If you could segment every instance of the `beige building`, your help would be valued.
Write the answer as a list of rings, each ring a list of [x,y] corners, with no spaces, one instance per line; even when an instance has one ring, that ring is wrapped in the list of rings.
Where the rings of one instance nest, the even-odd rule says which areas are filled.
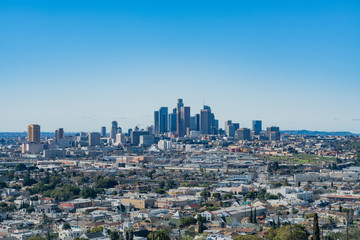
[[[123,198],[122,200],[121,198],[121,203],[124,204],[130,204],[134,206],[135,208],[142,209],[149,208],[154,206],[155,199],[135,199]]]
[[[34,124],[32,124],[28,126],[28,142],[39,143],[40,143],[40,125]]]

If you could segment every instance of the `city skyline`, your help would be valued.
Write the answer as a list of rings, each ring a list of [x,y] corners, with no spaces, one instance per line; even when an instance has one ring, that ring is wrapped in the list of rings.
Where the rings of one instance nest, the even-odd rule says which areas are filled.
[[[105,126],[109,129],[111,121],[116,120],[122,128],[145,127],[153,122],[153,110],[173,102],[176,98],[183,98],[194,109],[200,110],[204,102],[212,107],[222,127],[225,120],[231,119],[250,129],[252,119],[262,119],[265,126],[277,125],[284,129],[298,129],[360,132],[360,113],[358,109],[360,82],[360,47],[360,6],[357,1],[328,1],[319,3],[312,1],[291,2],[287,1],[268,1],[190,2],[172,3],[126,2],[120,3],[116,1],[76,3],[69,1],[1,1],[0,8],[1,49],[0,64],[1,103],[0,132],[26,131],[26,126],[31,123],[39,123],[44,131],[53,131],[61,126],[68,131],[99,131],[100,126]]]

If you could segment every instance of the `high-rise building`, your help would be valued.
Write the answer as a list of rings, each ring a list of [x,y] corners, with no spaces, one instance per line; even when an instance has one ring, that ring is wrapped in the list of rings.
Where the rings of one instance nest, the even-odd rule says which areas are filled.
[[[176,132],[177,130],[177,116],[176,112],[177,112],[176,108],[174,108],[172,114],[171,112],[168,116],[168,132]]]
[[[184,106],[183,101],[182,99],[178,99],[176,115],[177,120],[176,121],[176,127],[177,125],[176,132],[179,137],[180,135],[182,130],[180,129],[182,128],[181,123],[181,108]]]
[[[200,115],[200,129],[201,133],[207,135],[211,134],[211,111],[210,109],[206,109],[204,105],[204,109],[201,110]]]
[[[167,123],[168,125],[168,108],[166,107],[161,107],[158,113],[159,113],[159,133],[162,133],[160,134],[167,132],[168,128]]]
[[[241,128],[236,130],[236,134],[235,134],[236,139],[241,140],[251,140],[250,129],[248,128]]]
[[[155,134],[159,134],[160,132],[160,128],[159,130],[160,126],[159,111],[154,111],[154,130]]]
[[[149,135],[149,132],[145,131],[131,131],[131,145],[138,146],[140,143],[140,136],[145,135]]]
[[[235,129],[233,124],[231,120],[227,120],[226,122],[225,120],[225,132],[227,137],[234,137],[235,135]]]
[[[234,131],[238,130],[240,128],[240,124],[238,123],[233,123],[234,129]]]
[[[259,135],[262,130],[262,121],[260,120],[253,120],[252,123],[252,130],[253,130],[255,135]]]
[[[55,130],[55,139],[57,140],[65,138],[64,137],[64,132],[63,128],[59,128],[58,130]]]
[[[40,143],[40,125],[34,124],[32,124],[28,126],[28,142],[39,143]]]
[[[95,146],[100,145],[100,133],[98,132],[89,132],[88,135],[89,146]]]
[[[110,138],[114,140],[114,141],[116,140],[116,136],[118,129],[118,125],[117,121],[113,121],[112,124],[110,134]]]
[[[89,146],[96,146],[100,145],[100,133],[96,132],[90,132],[89,135]]]
[[[267,137],[269,140],[270,141],[278,141],[280,140],[280,136],[281,136],[279,127],[273,126],[269,127],[268,126],[266,130],[267,136]]]
[[[187,129],[191,128],[190,127],[190,107],[181,107],[180,112],[180,127],[178,135],[179,137],[183,137],[187,133]]]
[[[101,128],[101,137],[106,137],[106,128],[107,127],[103,126]]]
[[[195,117],[195,124],[196,128],[195,129],[196,131],[200,131],[200,114],[196,114]]]
[[[196,130],[196,117],[195,116],[191,116],[190,119],[190,130]]]

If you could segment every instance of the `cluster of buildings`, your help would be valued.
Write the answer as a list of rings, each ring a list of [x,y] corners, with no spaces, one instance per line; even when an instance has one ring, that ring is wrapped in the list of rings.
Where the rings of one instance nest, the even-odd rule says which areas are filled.
[[[2,136],[0,143],[0,185],[1,189],[0,212],[0,236],[4,239],[34,240],[38,237],[66,240],[81,238],[92,240],[111,239],[110,232],[117,232],[125,238],[144,240],[152,233],[166,228],[171,239],[180,239],[184,237],[230,240],[240,235],[254,235],[265,239],[271,228],[289,224],[300,224],[312,235],[313,214],[317,213],[324,236],[335,231],[344,232],[348,226],[357,227],[356,222],[360,220],[360,169],[357,148],[352,147],[360,143],[359,136],[303,136],[280,133],[279,127],[269,127],[263,132],[261,120],[253,121],[252,129],[241,128],[239,123],[227,120],[222,130],[209,106],[204,106],[199,114],[191,115],[190,109],[179,99],[176,107],[170,113],[165,106],[154,112],[154,124],[145,130],[136,128],[124,132],[115,120],[111,124],[110,135],[103,126],[100,132],[78,133],[66,133],[61,127],[51,134],[42,133],[39,125],[33,124],[28,126],[27,136],[17,134]]]

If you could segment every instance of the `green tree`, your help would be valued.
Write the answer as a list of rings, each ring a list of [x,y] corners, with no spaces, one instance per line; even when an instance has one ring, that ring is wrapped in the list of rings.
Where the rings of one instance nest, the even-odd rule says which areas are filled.
[[[318,216],[316,212],[314,216],[313,231],[313,240],[320,240],[320,230],[318,220]]]
[[[96,198],[97,194],[95,190],[91,187],[85,187],[80,191],[80,195],[84,198],[86,199],[88,198],[92,199]]]
[[[62,227],[63,230],[67,230],[71,229],[71,225],[67,222],[65,222]]]
[[[221,200],[221,194],[216,192],[217,193],[213,193],[212,196],[214,198],[218,201]]]
[[[200,193],[201,197],[203,197],[205,200],[206,202],[207,200],[210,196],[210,192],[208,191],[204,191]]]
[[[302,226],[298,225],[288,225],[286,226],[281,226],[280,228],[276,229],[270,229],[266,239],[275,240],[308,240],[308,234]]]

